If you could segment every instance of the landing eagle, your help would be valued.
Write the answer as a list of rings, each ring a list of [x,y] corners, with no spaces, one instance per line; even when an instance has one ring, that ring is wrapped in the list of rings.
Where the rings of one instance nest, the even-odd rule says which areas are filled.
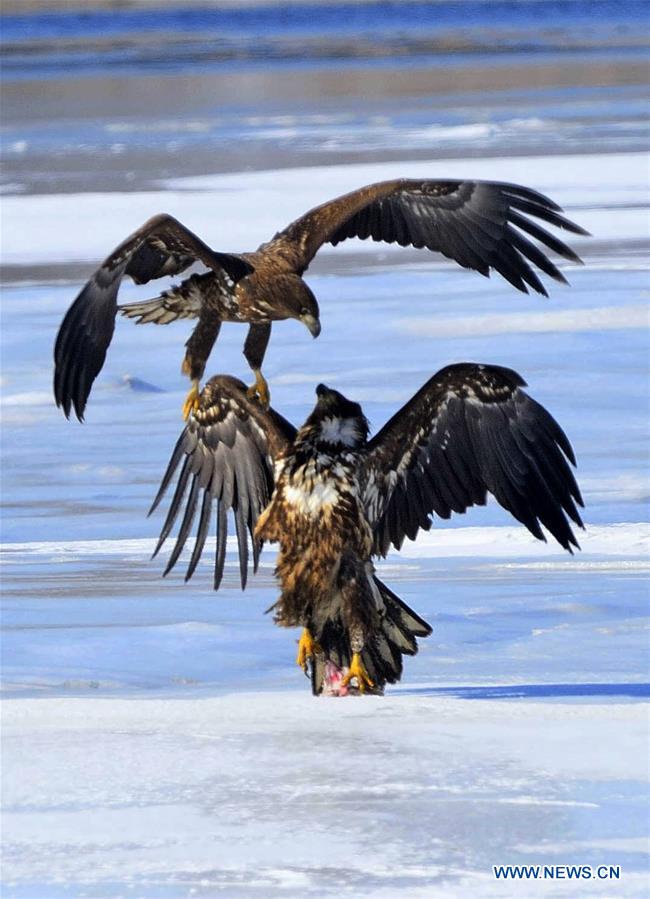
[[[545,540],[543,525],[568,552],[578,546],[570,522],[582,527],[580,492],[570,466],[576,462],[569,441],[553,417],[522,389],[526,383],[512,370],[496,366],[465,363],[448,366],[434,375],[372,439],[361,407],[335,390],[319,384],[315,408],[299,430],[275,411],[250,398],[243,382],[229,376],[219,375],[209,380],[177,443],[151,510],[156,509],[180,465],[180,474],[154,555],[159,552],[183,509],[179,531],[164,574],[174,568],[187,541],[200,503],[196,535],[185,578],[192,577],[204,547],[215,503],[217,524],[214,588],[218,589],[223,576],[229,511],[234,513],[242,588],[246,587],[250,538],[254,571],[264,541],[280,543],[276,571],[282,593],[274,607],[276,624],[303,628],[297,662],[311,673],[313,693],[378,692],[401,677],[404,656],[417,653],[416,638],[429,636],[431,628],[378,578],[372,561],[432,526],[432,514],[445,518],[486,502],[488,492],[538,539]]]
[[[92,385],[103,366],[118,312],[141,323],[166,324],[181,318],[199,319],[186,345],[182,371],[193,381],[183,409],[185,417],[198,405],[199,383],[223,321],[249,324],[243,353],[256,378],[249,392],[268,407],[269,391],[261,370],[273,322],[293,318],[303,323],[315,338],[321,330],[318,302],[302,277],[319,248],[326,243],[334,245],[354,237],[438,251],[462,266],[488,276],[494,269],[521,292],[531,289],[546,296],[546,290],[531,264],[558,282],[567,281],[552,261],[526,235],[569,261],[581,262],[575,252],[538,224],[537,219],[579,235],[588,233],[562,215],[559,205],[536,191],[515,184],[481,181],[399,179],[368,185],[310,210],[253,252],[238,254],[216,252],[171,215],[157,214],[124,240],[93,274],[64,316],[55,344],[54,396],[68,418],[73,408],[81,421]],[[196,262],[206,269],[151,300],[117,306],[117,296],[122,278],[126,275],[139,284],[185,271]]]

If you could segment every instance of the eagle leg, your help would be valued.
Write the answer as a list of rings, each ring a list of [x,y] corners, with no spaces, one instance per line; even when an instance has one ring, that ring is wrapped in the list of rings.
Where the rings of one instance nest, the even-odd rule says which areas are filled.
[[[262,374],[260,369],[253,369],[255,377],[255,383],[248,388],[247,395],[249,399],[257,399],[264,409],[268,409],[270,404],[270,393],[267,382]]]
[[[298,650],[296,660],[296,664],[304,670],[307,674],[308,664],[309,660],[313,657],[316,652],[321,652],[319,645],[315,641],[308,628],[305,627],[298,642]]]
[[[370,678],[361,659],[360,653],[354,651],[351,661],[349,669],[343,676],[341,680],[341,687],[349,687],[350,681],[354,678],[356,679],[359,692],[363,693],[368,689],[374,688],[374,683]]]
[[[197,411],[200,405],[200,394],[199,379],[192,379],[192,386],[184,402],[182,410],[183,417],[186,421],[192,412]]]

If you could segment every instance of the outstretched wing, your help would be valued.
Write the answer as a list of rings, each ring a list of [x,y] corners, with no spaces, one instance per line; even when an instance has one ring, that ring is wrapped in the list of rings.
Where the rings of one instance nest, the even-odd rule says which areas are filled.
[[[574,453],[565,434],[550,414],[520,388],[527,385],[515,371],[497,366],[464,363],[448,366],[433,376],[370,442],[365,471],[365,501],[375,537],[374,552],[385,556],[391,543],[399,549],[406,535],[413,540],[419,528],[430,529],[432,513],[448,519],[452,512],[462,513],[471,505],[484,505],[488,492],[538,539],[545,540],[540,524],[545,526],[565,550],[578,545],[568,519],[583,527],[576,505],[584,505],[568,461],[575,465]]]
[[[184,506],[177,538],[165,570],[165,575],[174,567],[187,541],[201,499],[195,542],[185,577],[186,581],[192,576],[203,550],[209,528],[212,506],[216,503],[217,519],[214,589],[218,589],[223,575],[228,529],[228,511],[233,510],[239,552],[241,587],[245,588],[248,569],[248,530],[253,550],[253,571],[257,570],[262,541],[254,538],[254,530],[257,519],[269,501],[273,488],[273,462],[295,437],[295,428],[274,410],[264,410],[257,400],[248,398],[245,385],[236,378],[222,375],[211,378],[201,392],[199,409],[192,414],[177,443],[149,514],[157,508],[179,466],[180,470],[176,487],[154,554],[159,552]]]
[[[169,215],[163,214],[152,218],[117,247],[94,273],[68,310],[60,327],[55,346],[54,392],[57,406],[62,406],[67,418],[72,408],[81,422],[92,384],[102,367],[113,334],[117,309],[116,299],[122,277],[128,274],[138,283],[181,272],[197,260],[216,270],[223,269],[236,282],[253,270],[250,264],[241,257],[214,252],[182,224]]]
[[[574,263],[581,261],[574,251],[538,224],[535,218],[577,234],[589,233],[562,215],[560,207],[547,197],[531,189],[514,184],[482,181],[426,180],[422,181],[401,179],[373,184],[316,207],[277,235],[271,243],[281,248],[284,255],[291,257],[298,271],[304,271],[321,245],[327,242],[335,245],[346,239],[355,237],[438,251],[466,268],[473,269],[488,277],[493,268],[520,291],[528,292],[528,287],[546,296],[546,290],[529,262],[557,281],[566,283],[566,279],[538,245],[530,241],[526,235],[533,237],[542,245]]]

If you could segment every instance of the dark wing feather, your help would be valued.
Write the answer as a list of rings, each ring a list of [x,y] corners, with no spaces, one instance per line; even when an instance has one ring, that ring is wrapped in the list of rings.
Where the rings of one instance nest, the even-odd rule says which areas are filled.
[[[211,378],[201,393],[199,409],[191,416],[176,445],[150,512],[155,510],[166,492],[176,471],[180,468],[177,484],[154,554],[159,552],[180,515],[181,521],[177,537],[165,570],[165,575],[175,566],[187,541],[199,508],[196,536],[185,579],[189,579],[194,572],[205,545],[213,504],[217,507],[216,546],[214,588],[218,589],[223,575],[228,529],[228,510],[233,511],[238,544],[242,590],[246,585],[249,555],[248,534],[253,547],[253,571],[257,570],[262,542],[254,538],[254,529],[259,516],[269,501],[273,488],[273,461],[295,437],[295,428],[272,409],[264,410],[258,402],[247,397],[245,385],[237,379],[224,375]]]
[[[576,464],[568,439],[551,415],[521,389],[526,384],[516,372],[502,367],[465,363],[446,367],[432,377],[370,442],[364,472],[364,500],[375,535],[374,552],[385,556],[391,544],[399,549],[406,535],[413,540],[419,528],[430,529],[432,513],[448,519],[452,512],[463,513],[469,506],[485,504],[488,492],[539,539],[544,539],[542,524],[567,551],[578,546],[569,521],[583,527],[577,507],[584,505],[569,463]]]
[[[215,252],[173,217],[163,214],[152,218],[117,247],[90,278],[67,312],[60,327],[55,345],[54,396],[68,418],[73,407],[79,420],[83,420],[84,409],[94,380],[101,369],[113,334],[117,309],[117,295],[123,275],[130,275],[139,283],[182,271],[196,260],[215,270],[223,269],[236,282],[253,270],[250,264],[241,257]]]
[[[542,194],[518,185],[498,182],[445,180],[423,181],[401,179],[369,185],[315,208],[280,232],[269,245],[291,260],[299,272],[304,271],[319,248],[326,242],[335,245],[346,239],[355,237],[438,251],[467,268],[474,269],[487,277],[493,268],[522,292],[528,292],[528,287],[546,296],[546,290],[528,263],[534,264],[555,280],[566,281],[542,250],[516,231],[513,224],[535,237],[543,246],[574,262],[581,262],[574,251],[527,217],[536,218],[577,234],[588,233],[563,216],[560,207]]]

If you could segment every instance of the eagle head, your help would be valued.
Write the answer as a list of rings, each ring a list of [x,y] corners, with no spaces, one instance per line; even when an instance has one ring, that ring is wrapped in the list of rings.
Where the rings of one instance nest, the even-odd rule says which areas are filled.
[[[316,389],[317,402],[304,427],[309,430],[311,439],[319,445],[325,445],[330,449],[334,447],[356,449],[365,444],[368,435],[369,425],[359,404],[349,400],[339,392],[320,383]]]
[[[313,293],[300,276],[292,273],[284,273],[276,276],[273,287],[275,295],[274,301],[275,311],[274,317],[278,319],[287,318],[293,318],[303,323],[315,339],[319,336],[321,329],[318,303]]]

